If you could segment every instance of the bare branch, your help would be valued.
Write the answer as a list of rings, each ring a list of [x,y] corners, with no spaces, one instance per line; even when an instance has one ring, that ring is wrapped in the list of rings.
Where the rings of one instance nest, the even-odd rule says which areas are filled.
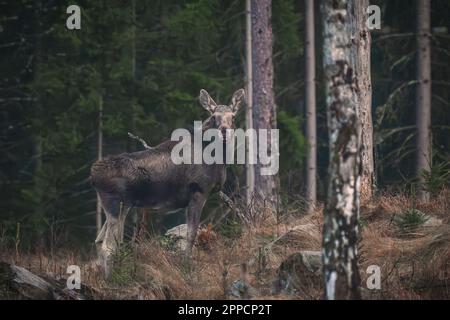
[[[146,141],[138,136],[131,134],[133,133],[128,132],[128,136],[133,139],[137,140],[143,145],[145,149],[153,149],[153,147],[150,147],[146,142]]]
[[[250,221],[249,220],[239,207],[235,205],[235,204],[224,192],[220,191],[218,194],[222,201],[224,201],[227,206],[233,211],[237,214],[236,215],[245,223],[250,225]]]

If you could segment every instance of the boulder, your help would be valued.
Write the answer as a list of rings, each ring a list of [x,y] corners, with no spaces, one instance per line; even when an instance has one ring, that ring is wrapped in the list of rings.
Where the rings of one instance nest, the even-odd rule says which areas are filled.
[[[173,235],[182,237],[186,238],[188,227],[187,229],[187,224],[183,224],[176,226],[166,231],[168,232],[164,233],[167,235]]]
[[[251,299],[251,298],[256,296],[257,294],[257,290],[247,283],[240,279],[233,282],[230,287],[228,292],[229,298],[234,299]]]
[[[320,286],[322,278],[322,255],[320,251],[301,251],[290,256],[282,263],[277,271],[277,276],[275,280],[275,293],[279,294],[280,293],[292,295],[298,295],[305,291],[306,288],[313,286]]]
[[[185,250],[187,246],[187,230],[188,232],[187,224],[182,224],[168,230],[162,238],[162,245],[166,248],[170,250]],[[217,235],[212,229],[212,225],[208,224],[207,226],[200,227],[197,233],[197,237],[195,245],[204,250],[208,250],[211,249],[211,244],[217,239]]]
[[[432,216],[428,216],[427,220],[424,222],[423,227],[438,227],[442,225],[443,224],[443,220],[442,219],[436,218]]]
[[[175,250],[173,251],[179,250],[183,251],[186,249],[187,245],[187,224],[182,224],[168,230],[162,238],[161,240],[163,247],[164,247],[169,250]]]
[[[280,245],[299,246],[305,250],[314,250],[314,248],[319,248],[321,245],[321,234],[318,227],[314,224],[310,223],[300,225],[296,226],[276,240],[275,245]]]

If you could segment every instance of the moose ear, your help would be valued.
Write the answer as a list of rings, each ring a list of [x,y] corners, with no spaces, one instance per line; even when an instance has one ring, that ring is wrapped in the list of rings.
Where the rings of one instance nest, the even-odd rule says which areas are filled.
[[[238,110],[241,104],[244,102],[245,98],[245,90],[243,89],[239,89],[234,93],[232,98],[231,105],[233,111],[235,114]]]
[[[200,93],[199,100],[201,105],[208,111],[212,114],[217,106],[217,105],[213,99],[210,96],[206,90],[202,89],[201,88]]]

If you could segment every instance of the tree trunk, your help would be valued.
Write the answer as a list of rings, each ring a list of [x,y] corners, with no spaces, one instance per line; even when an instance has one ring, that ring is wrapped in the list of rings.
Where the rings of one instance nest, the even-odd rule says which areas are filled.
[[[316,128],[316,107],[315,68],[315,36],[314,13],[314,0],[305,0],[305,78],[305,94],[306,116],[306,137],[309,144],[308,152],[306,160],[306,188],[307,212],[310,213],[314,210],[316,202],[316,188],[317,166],[317,151]]]
[[[246,0],[246,76],[247,74],[246,89],[247,106],[246,113],[246,126],[247,130],[253,128],[253,80],[252,57],[252,35],[251,12],[251,0]],[[250,208],[253,196],[255,183],[254,178],[254,166],[247,161],[246,164],[246,196],[247,204]],[[249,156],[246,158],[249,159]]]
[[[324,217],[323,240],[323,258],[326,298],[331,300],[338,299],[360,299],[359,289],[360,279],[357,262],[358,220],[359,212],[360,160],[360,146],[361,134],[357,103],[357,91],[355,75],[352,65],[351,33],[352,15],[349,14],[349,2],[358,0],[324,0],[322,4],[324,51],[323,59],[327,102],[327,111],[330,151],[329,163],[328,194]]]
[[[136,95],[136,0],[131,0],[131,21],[132,25],[131,30],[132,34],[131,47],[131,68],[132,86],[131,111],[131,129],[133,133],[136,133],[136,119],[135,115]],[[139,209],[135,208],[131,211],[131,216],[133,228],[132,242],[135,242],[137,239],[139,231],[139,227],[138,216]],[[134,142],[132,145],[133,146],[137,145]],[[134,146],[132,151],[136,151]]]
[[[429,194],[424,188],[424,184],[423,171],[430,171],[431,165],[431,134],[430,130],[431,122],[431,59],[430,36],[430,0],[417,0],[417,80],[418,82],[416,90],[416,124],[417,128],[416,165],[416,175],[419,180],[418,201],[425,202],[429,200]]]
[[[25,299],[40,300],[90,300],[94,299],[93,290],[82,284],[80,290],[67,288],[66,280],[62,279],[58,280],[50,279],[45,279],[36,275],[24,268],[0,261],[0,300],[21,300]]]
[[[45,219],[46,215],[45,204],[45,193],[47,182],[47,175],[45,174],[43,157],[45,152],[44,147],[44,140],[45,136],[42,129],[43,122],[38,120],[33,122],[35,131],[32,138],[34,145],[34,163],[33,180],[34,188],[33,192],[36,197],[35,207],[31,209],[34,211],[32,218],[36,223],[37,227],[33,228],[33,232],[36,232],[39,239],[39,245],[44,246],[45,242],[44,231],[40,227]],[[43,59],[42,32],[42,22],[41,15],[44,9],[42,6],[42,1],[34,1],[34,26],[35,30],[34,43],[33,78],[34,82],[39,81],[40,74],[42,70],[41,64]],[[43,115],[42,95],[37,92],[36,100],[32,106],[36,119],[41,119],[42,113]]]
[[[352,62],[356,82],[359,119],[360,119],[362,140],[361,159],[362,168],[361,177],[361,188],[360,186],[361,201],[366,201],[371,199],[373,195],[375,184],[374,166],[373,143],[372,103],[371,66],[371,38],[370,31],[366,25],[367,17],[366,11],[369,5],[369,0],[359,0],[357,1],[349,1],[349,8],[348,13],[351,17],[352,56],[354,58]]]
[[[98,131],[97,152],[97,160],[101,160],[103,156],[103,95],[101,94],[99,98],[98,117]],[[102,227],[102,211],[101,202],[99,197],[97,194],[96,222],[97,234],[98,235],[99,234]]]
[[[272,41],[271,11],[271,0],[251,0],[252,20],[253,67],[253,125],[257,132],[260,129],[272,129],[276,128],[276,108],[274,99],[273,82]],[[258,198],[262,200],[271,208],[275,208],[277,203],[277,175],[262,175],[260,170],[264,167],[259,160],[255,166],[255,192]],[[270,155],[271,145],[271,140],[268,136],[267,150],[267,154]]]

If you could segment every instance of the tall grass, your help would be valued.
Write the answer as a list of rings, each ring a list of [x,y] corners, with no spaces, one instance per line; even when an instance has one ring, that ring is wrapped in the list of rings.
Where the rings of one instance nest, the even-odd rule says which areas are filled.
[[[306,283],[293,295],[275,294],[274,287],[280,265],[291,255],[303,250],[321,250],[322,209],[319,205],[317,211],[309,215],[285,214],[281,220],[268,218],[253,226],[244,226],[235,219],[204,227],[199,238],[203,240],[195,246],[192,260],[186,259],[183,252],[162,236],[152,236],[137,243],[122,246],[115,256],[115,264],[111,277],[106,280],[96,264],[95,252],[85,258],[78,252],[58,249],[53,256],[46,252],[16,252],[13,240],[9,249],[0,252],[0,259],[15,263],[39,274],[47,274],[57,277],[67,277],[65,271],[68,265],[75,264],[81,267],[82,283],[94,289],[97,299],[232,299],[230,288],[242,278],[242,265],[246,266],[245,284],[252,288],[252,298],[281,299],[320,299],[322,295],[321,280]],[[365,290],[364,297],[368,299],[450,299],[450,191],[444,188],[427,204],[416,205],[413,197],[402,194],[392,195],[384,193],[360,209],[363,222],[359,247],[359,260],[363,288],[368,275],[365,270],[371,265],[377,265],[381,268],[382,290]],[[423,227],[428,216],[442,219],[442,225],[434,227]]]

